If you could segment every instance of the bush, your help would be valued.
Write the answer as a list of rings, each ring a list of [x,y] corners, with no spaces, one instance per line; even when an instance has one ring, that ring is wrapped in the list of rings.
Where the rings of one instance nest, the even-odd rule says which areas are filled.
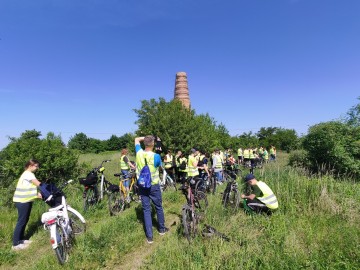
[[[296,151],[292,151],[289,155],[289,165],[293,167],[308,168],[310,165],[310,161],[309,161],[307,152],[304,150],[294,150]]]
[[[8,198],[4,198],[3,203],[10,203],[17,181],[24,169],[25,163],[30,159],[37,159],[40,163],[40,169],[37,171],[36,176],[39,180],[52,179],[55,183],[60,180],[70,179],[78,174],[78,154],[70,149],[66,148],[60,137],[56,136],[52,133],[48,133],[46,138],[40,140],[41,133],[34,131],[26,131],[18,138],[11,138],[11,142],[0,152],[0,180],[1,186],[8,189]]]
[[[351,126],[337,121],[332,121],[330,122],[321,123],[311,127],[308,134],[304,139],[303,144],[304,149],[309,153],[307,155],[309,163],[308,168],[315,173],[326,173],[330,172],[341,177],[345,175],[356,177],[360,176],[360,128]]]

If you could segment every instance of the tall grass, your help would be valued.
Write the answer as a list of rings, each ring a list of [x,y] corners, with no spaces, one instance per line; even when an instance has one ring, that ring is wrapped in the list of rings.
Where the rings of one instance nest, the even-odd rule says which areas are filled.
[[[165,212],[166,224],[171,231],[162,237],[156,233],[156,220],[154,216],[154,244],[150,245],[146,244],[142,223],[142,206],[133,202],[131,207],[118,216],[110,217],[105,202],[84,215],[88,223],[87,232],[77,238],[68,263],[62,267],[58,266],[56,259],[49,243],[49,235],[38,222],[42,212],[48,208],[41,202],[35,203],[29,223],[29,231],[34,242],[29,249],[16,253],[10,251],[12,232],[15,225],[17,216],[15,208],[2,207],[0,214],[1,225],[0,236],[0,257],[1,269],[49,269],[50,265],[55,269],[226,269],[360,269],[360,197],[359,184],[349,181],[335,181],[330,175],[308,178],[302,175],[299,171],[286,166],[286,156],[282,155],[277,162],[266,164],[265,168],[254,172],[257,178],[266,182],[273,190],[278,198],[280,207],[271,217],[245,214],[242,209],[236,211],[224,209],[221,204],[221,193],[225,187],[221,185],[216,195],[209,195],[209,206],[204,222],[230,237],[231,241],[227,242],[217,237],[205,238],[199,234],[190,245],[183,236],[180,224],[181,207],[185,200],[180,192],[163,192],[163,203]],[[98,166],[103,159],[112,159],[112,163],[107,163],[105,173],[110,179],[114,172],[119,172],[119,155],[112,153],[104,155],[90,155],[81,157],[81,161],[91,162],[91,167]],[[72,206],[82,212],[81,187],[76,183],[67,190],[68,200]]]

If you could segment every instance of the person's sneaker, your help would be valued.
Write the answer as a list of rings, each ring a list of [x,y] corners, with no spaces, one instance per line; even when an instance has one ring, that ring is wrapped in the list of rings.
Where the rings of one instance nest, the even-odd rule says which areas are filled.
[[[148,244],[152,244],[153,243],[153,239],[152,238],[148,238],[146,239]]]
[[[19,244],[15,246],[12,246],[12,250],[14,251],[17,251],[25,249],[29,246],[25,244]]]
[[[34,241],[28,240],[23,240],[21,241],[23,245],[24,244],[28,245],[32,243]]]
[[[166,234],[165,233],[169,231],[169,229],[165,227],[162,231],[161,231],[158,233],[162,236]]]

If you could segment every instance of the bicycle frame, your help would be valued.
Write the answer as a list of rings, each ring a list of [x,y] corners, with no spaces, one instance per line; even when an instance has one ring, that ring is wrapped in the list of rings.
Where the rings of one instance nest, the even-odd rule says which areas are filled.
[[[46,212],[42,214],[41,220],[44,225],[44,229],[50,231],[50,242],[59,260],[60,264],[63,264],[67,259],[68,254],[68,250],[71,245],[71,241],[76,231],[73,230],[71,221],[69,217],[69,212],[73,213],[80,221],[85,227],[86,222],[82,215],[77,211],[67,204],[65,196],[62,192],[62,188],[68,184],[72,182],[72,180],[69,180],[53,194],[50,195],[44,202],[49,202],[53,199],[55,195],[59,195],[58,192],[60,192],[61,196],[61,204],[55,207],[51,208]],[[59,236],[58,228],[60,228],[61,233]],[[62,245],[59,247],[61,241]],[[60,252],[58,248],[62,249]]]
[[[122,175],[119,177],[123,178],[123,179],[120,180],[120,186],[119,184],[120,190],[124,196],[124,198],[127,198],[130,194],[136,181],[136,178],[134,174],[130,176],[132,177],[124,179],[124,175],[123,177]],[[130,184],[129,189],[128,191],[124,185],[125,180],[126,181],[131,181]],[[128,177],[130,174],[129,172]],[[133,173],[135,172],[130,172]]]

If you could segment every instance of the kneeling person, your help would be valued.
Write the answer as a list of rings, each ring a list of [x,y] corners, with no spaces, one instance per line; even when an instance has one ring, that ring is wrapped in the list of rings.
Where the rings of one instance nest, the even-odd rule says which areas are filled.
[[[273,211],[278,208],[278,203],[277,199],[275,195],[269,186],[265,183],[257,180],[253,174],[248,174],[245,178],[245,182],[250,185],[250,195],[241,194],[241,198],[247,199],[246,203],[249,208],[258,213],[262,213],[263,212],[269,215],[271,215]]]

